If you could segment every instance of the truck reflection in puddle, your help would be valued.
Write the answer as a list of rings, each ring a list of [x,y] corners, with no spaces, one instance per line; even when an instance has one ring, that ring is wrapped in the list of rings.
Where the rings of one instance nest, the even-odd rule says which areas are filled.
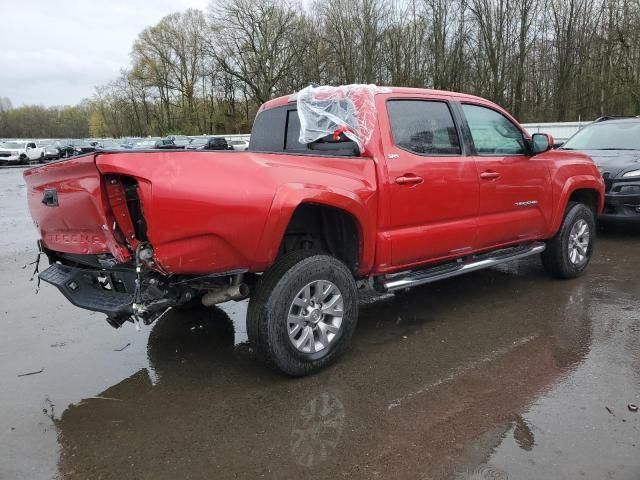
[[[584,359],[591,340],[588,296],[581,295],[582,282],[551,284],[544,294],[547,304],[532,308],[541,292],[523,285],[537,280],[501,271],[487,271],[378,302],[364,304],[354,349],[337,365],[310,377],[294,380],[286,378],[257,363],[247,343],[235,345],[243,318],[234,322],[220,308],[198,309],[189,312],[171,311],[154,324],[148,343],[149,370],[153,370],[154,385],[144,370],[97,395],[122,401],[91,398],[69,407],[56,422],[62,447],[60,469],[65,478],[260,478],[334,478],[345,475],[354,478],[494,478],[479,475],[498,470],[487,464],[491,451],[511,431],[523,450],[535,449],[535,433],[522,418],[533,401],[545,394]],[[485,305],[486,291],[491,290],[491,306]]]

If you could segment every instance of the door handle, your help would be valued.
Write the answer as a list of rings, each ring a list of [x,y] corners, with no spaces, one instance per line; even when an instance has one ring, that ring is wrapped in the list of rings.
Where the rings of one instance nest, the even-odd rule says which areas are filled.
[[[485,171],[480,174],[480,178],[483,179],[487,180],[496,179],[500,177],[501,175],[500,173],[492,171]]]
[[[408,174],[406,175],[395,178],[395,182],[400,185],[415,185],[419,184],[423,182],[423,178],[415,175]]]

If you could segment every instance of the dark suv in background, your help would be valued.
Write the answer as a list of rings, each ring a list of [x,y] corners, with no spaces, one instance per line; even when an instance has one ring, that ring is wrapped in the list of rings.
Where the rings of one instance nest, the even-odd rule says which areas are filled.
[[[203,148],[205,150],[233,150],[233,147],[230,146],[225,138],[221,137],[211,137],[207,142]]]
[[[602,174],[606,185],[606,192],[605,209],[599,220],[632,221],[640,222],[640,117],[619,117],[610,116],[600,118],[579,131],[560,147],[561,150],[572,150],[587,154],[592,157]]]

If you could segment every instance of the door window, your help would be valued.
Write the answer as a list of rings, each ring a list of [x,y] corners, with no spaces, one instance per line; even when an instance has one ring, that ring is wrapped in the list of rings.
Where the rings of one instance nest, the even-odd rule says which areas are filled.
[[[463,104],[462,108],[468,123],[473,141],[476,151],[479,155],[508,155],[527,154],[527,149],[522,131],[508,119],[503,115],[491,109],[475,105]]]
[[[391,100],[386,103],[391,127],[394,144],[400,148],[419,154],[432,156],[445,155],[461,155],[461,149],[459,139],[451,113],[446,103],[437,101],[409,100]]]

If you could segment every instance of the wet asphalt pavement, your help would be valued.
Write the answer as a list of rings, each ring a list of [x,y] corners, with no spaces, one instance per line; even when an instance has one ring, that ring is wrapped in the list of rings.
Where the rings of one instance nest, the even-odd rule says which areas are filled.
[[[115,331],[99,315],[72,307],[54,288],[44,284],[37,295],[31,277],[36,235],[27,213],[20,170],[0,170],[0,298],[0,479],[223,479],[230,478],[485,479],[640,479],[640,412],[630,412],[628,404],[640,404],[640,228],[602,232],[588,274],[574,281],[549,280],[538,258],[429,285],[401,295],[364,299],[353,348],[336,364],[314,376],[293,381],[267,369],[255,360],[246,341],[243,302],[189,312],[171,311],[154,324],[137,332],[131,325]]]

